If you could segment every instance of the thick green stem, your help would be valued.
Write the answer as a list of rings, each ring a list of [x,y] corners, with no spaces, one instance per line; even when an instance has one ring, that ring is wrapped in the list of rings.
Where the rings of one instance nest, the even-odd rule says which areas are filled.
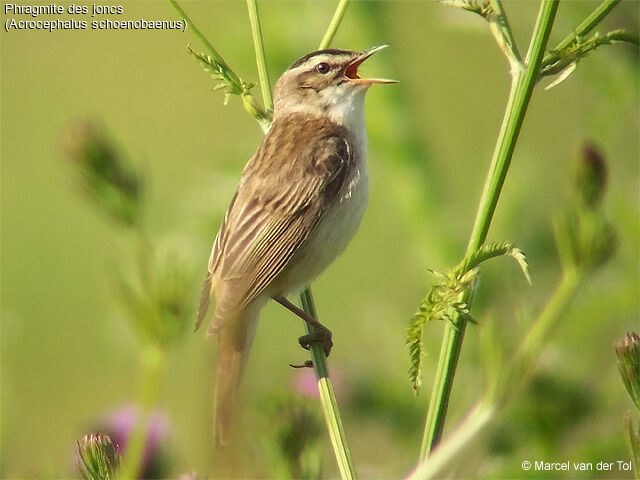
[[[421,445],[420,461],[423,462],[441,438],[451,390],[467,322],[459,321],[457,326],[447,324],[442,343],[436,374],[434,380],[434,387],[432,391]]]
[[[256,0],[247,0],[247,4],[251,27],[257,66],[258,73],[265,110],[268,112],[273,109],[273,103],[266,61],[262,35]]]
[[[165,353],[158,345],[150,344],[142,349],[140,357],[141,369],[141,379],[138,405],[139,409],[135,424],[127,442],[126,454],[123,461],[120,478],[124,480],[131,480],[139,477],[143,461],[150,415],[156,405],[165,362]]]
[[[408,476],[406,480],[424,480],[437,478],[442,469],[491,421],[495,414],[495,410],[492,404],[485,401],[481,401],[473,408],[466,418],[450,437],[433,454],[429,456],[429,460],[418,465],[414,471]]]
[[[475,219],[466,254],[467,256],[476,251],[485,241],[508,170],[517,139],[538,74],[542,59],[558,6],[558,0],[542,0],[537,20],[525,62],[525,70],[512,72],[511,90],[502,125]],[[440,440],[444,426],[451,389],[464,336],[466,320],[458,316],[452,325],[447,323],[428,411],[421,451],[421,461],[433,450]],[[471,306],[471,292],[464,293],[462,300]]]
[[[532,369],[542,347],[564,314],[579,285],[584,272],[575,268],[564,272],[562,279],[552,296],[534,322],[521,343],[513,360],[508,363],[504,377],[500,387],[489,391],[471,412],[447,439],[431,454],[426,462],[422,462],[408,478],[412,480],[437,478],[442,469],[460,454],[461,450],[473,440],[492,419],[507,399],[516,389],[526,377],[526,373]]]

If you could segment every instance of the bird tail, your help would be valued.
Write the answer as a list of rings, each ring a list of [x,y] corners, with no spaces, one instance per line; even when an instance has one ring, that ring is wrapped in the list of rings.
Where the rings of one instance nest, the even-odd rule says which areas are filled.
[[[237,395],[241,379],[255,333],[259,316],[259,311],[248,307],[239,317],[229,322],[225,322],[225,326],[218,330],[218,344],[219,344],[214,402],[214,441],[216,447],[225,446],[228,442],[237,400]]]

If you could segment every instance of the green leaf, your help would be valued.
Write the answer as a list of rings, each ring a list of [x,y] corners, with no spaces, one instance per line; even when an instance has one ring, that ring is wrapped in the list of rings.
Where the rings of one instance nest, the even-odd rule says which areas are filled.
[[[638,35],[622,29],[618,29],[602,34],[598,32],[589,38],[576,37],[575,41],[570,44],[565,48],[560,50],[549,50],[546,54],[543,60],[540,71],[540,77],[554,75],[560,76],[544,89],[547,90],[563,82],[575,69],[578,61],[593,51],[604,45],[609,45],[619,43],[630,43],[635,45],[639,45]]]
[[[468,304],[461,301],[462,294],[478,279],[479,271],[476,267],[466,271],[453,271],[447,273],[432,271],[439,281],[429,289],[425,298],[410,321],[406,337],[406,345],[408,346],[410,359],[409,377],[416,395],[420,392],[421,384],[421,375],[422,359],[424,355],[422,341],[424,329],[427,322],[439,320],[449,322],[456,327],[455,318],[458,316],[475,323],[469,312]]]
[[[215,79],[220,81],[213,90],[223,89],[225,92],[225,105],[229,95],[240,95],[248,93],[252,85],[240,81],[236,81],[235,76],[232,72],[228,70],[226,66],[210,56],[202,53],[195,52],[188,46],[188,50],[193,57],[202,65],[203,69]]]
[[[468,303],[461,301],[463,293],[474,285],[480,274],[478,267],[481,263],[492,258],[506,255],[512,257],[519,265],[527,281],[531,283],[529,268],[524,253],[512,244],[507,242],[484,245],[466,258],[452,270],[446,273],[432,270],[428,270],[437,278],[437,283],[432,286],[409,323],[406,338],[410,359],[409,377],[415,393],[418,394],[421,387],[421,374],[422,360],[424,355],[422,340],[425,325],[429,322],[437,320],[446,321],[457,328],[456,318],[461,318],[465,321],[476,323],[470,313]]]
[[[463,271],[474,268],[486,261],[492,258],[505,255],[510,256],[517,262],[529,284],[532,283],[530,275],[528,263],[526,257],[522,251],[511,243],[507,242],[486,244],[481,247],[462,261],[457,268]]]
[[[543,90],[547,91],[562,83],[574,72],[577,67],[578,60],[574,60],[567,65],[564,69],[560,71],[555,80],[554,80],[548,85]]]
[[[530,275],[529,266],[525,254],[519,248],[513,247],[505,254],[510,256],[517,262],[521,269],[527,281],[531,286],[532,280]]]

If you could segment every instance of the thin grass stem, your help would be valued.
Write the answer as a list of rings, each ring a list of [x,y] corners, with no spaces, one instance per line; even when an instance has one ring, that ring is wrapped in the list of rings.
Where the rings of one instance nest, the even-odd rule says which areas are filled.
[[[266,62],[266,58],[262,34],[256,0],[247,0],[247,4],[253,39],[257,67],[260,84],[264,107],[267,112],[273,110],[273,103],[269,78]]]
[[[333,16],[329,26],[319,46],[319,49],[325,49],[329,47],[332,42],[345,14],[347,8],[350,0],[340,0],[337,8]]]
[[[325,354],[321,346],[316,343],[312,343],[310,348],[315,374],[318,381],[319,394],[325,419],[342,480],[356,479],[357,475],[342,423],[331,380],[328,371]],[[331,43],[344,16],[349,0],[340,0],[331,22],[320,44],[319,49],[327,48]],[[300,294],[300,300],[303,310],[314,318],[318,318],[310,286]],[[304,321],[305,329],[309,335],[315,330]]]
[[[342,480],[357,479],[357,476],[348,444],[346,438],[332,384],[328,371],[325,354],[322,347],[317,343],[311,343],[310,351],[317,380],[320,399],[331,442],[336,458]],[[318,318],[311,291],[308,287],[300,294],[302,309],[314,318]],[[305,322],[305,327],[308,334],[312,333],[316,330]]]
[[[490,22],[490,25],[492,32],[498,43],[505,53],[510,63],[512,72],[523,68],[521,57],[506,14],[501,0],[491,0],[491,4],[497,15],[498,22]]]

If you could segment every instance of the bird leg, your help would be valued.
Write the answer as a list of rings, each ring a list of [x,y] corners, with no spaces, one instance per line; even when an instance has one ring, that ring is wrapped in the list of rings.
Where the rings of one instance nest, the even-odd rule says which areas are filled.
[[[301,346],[306,349],[309,350],[311,342],[320,342],[327,357],[329,356],[333,344],[332,339],[332,334],[330,330],[306,312],[292,303],[282,296],[278,296],[273,299],[305,321],[309,325],[316,329],[307,335],[301,336],[298,340]]]

